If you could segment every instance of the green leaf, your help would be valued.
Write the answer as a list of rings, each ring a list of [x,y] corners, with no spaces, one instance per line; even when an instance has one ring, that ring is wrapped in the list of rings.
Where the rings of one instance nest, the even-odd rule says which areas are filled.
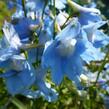
[[[18,107],[18,109],[27,109],[27,108],[21,101],[14,97],[13,97],[11,101],[14,105]]]

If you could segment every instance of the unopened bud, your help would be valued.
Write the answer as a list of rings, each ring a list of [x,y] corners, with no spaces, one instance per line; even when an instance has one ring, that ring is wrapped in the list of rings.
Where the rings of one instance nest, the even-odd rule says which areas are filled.
[[[88,81],[88,77],[86,75],[82,74],[81,73],[80,78],[82,83],[87,83]]]

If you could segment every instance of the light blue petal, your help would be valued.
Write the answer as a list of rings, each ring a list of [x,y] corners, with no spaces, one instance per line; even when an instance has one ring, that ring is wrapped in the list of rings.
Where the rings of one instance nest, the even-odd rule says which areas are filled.
[[[38,90],[39,90],[41,95],[45,97],[45,99],[49,101],[49,102],[54,101],[57,99],[57,94],[55,90],[51,88],[50,84],[49,84],[44,81],[45,77],[45,73],[46,75],[45,71],[46,73],[45,69],[43,69],[40,67],[36,69],[36,79],[35,84],[37,88],[38,86]]]
[[[72,19],[72,20],[60,33],[56,36],[56,40],[64,39],[64,38],[68,37],[73,38],[77,37],[77,36],[80,32],[80,23],[79,23],[77,18],[76,18]]]
[[[59,9],[60,10],[64,9],[66,6],[65,7],[66,1],[67,0],[55,0],[55,8]],[[53,6],[54,5],[54,1],[52,0],[51,1],[50,3],[52,4],[49,4]]]
[[[79,75],[81,74],[83,70],[82,69],[82,61],[80,57],[76,55],[74,55],[72,56],[65,61],[63,67],[63,69],[66,69],[64,70],[69,79],[73,80],[74,81],[77,76],[81,76]]]
[[[97,22],[102,20],[100,16],[101,15],[95,14],[97,13],[92,13],[80,12],[79,21],[81,25],[89,25],[87,24]]]
[[[52,51],[55,47],[56,45],[53,40],[52,41],[48,41],[45,45],[44,51],[42,57],[42,67],[44,68],[49,67],[49,66],[52,62],[52,56],[51,58],[52,54],[54,57],[54,53]]]
[[[24,70],[19,72],[13,71],[15,70],[9,71],[6,73],[15,72],[16,74],[9,77],[6,77],[5,80],[7,88],[9,92],[10,93],[14,95],[15,94],[21,93],[22,92],[27,89],[33,84],[35,80],[35,76],[34,72],[32,72],[29,65],[28,64],[27,62],[24,67]]]
[[[58,100],[57,99],[57,93],[51,88],[46,86],[48,85],[42,80],[41,81],[37,81],[36,83],[36,87],[37,85],[40,91],[41,91],[41,95],[45,97],[45,99],[49,101],[50,102]]]
[[[105,46],[109,44],[109,37],[101,31],[97,30],[94,35],[96,36],[94,42],[94,46],[97,48]]]
[[[80,38],[81,40],[81,38],[87,41],[88,41],[87,33],[85,32],[83,28],[81,28],[81,30],[77,38]]]
[[[86,46],[87,40],[81,39],[77,39],[77,42],[75,46],[74,54],[78,55],[77,56],[84,52],[86,50]]]
[[[89,47],[87,48],[85,52],[84,52],[80,55],[83,60],[88,63],[91,61],[103,60],[102,59],[104,58],[105,54],[99,51],[101,50],[97,49],[90,44],[89,43]]]
[[[35,72],[32,67],[33,66],[28,65],[30,64],[26,62],[25,61],[24,68],[21,72],[22,73],[18,73],[18,77],[22,80],[23,84],[27,87],[31,86],[31,83],[32,85],[35,80],[35,76],[36,76]]]
[[[8,92],[13,95],[17,94],[21,92],[26,88],[23,83],[21,79],[17,76],[17,73],[20,73],[18,72],[16,72],[16,74],[12,76],[5,78],[5,82]],[[16,71],[9,71],[6,73],[14,72]]]
[[[108,22],[104,21],[100,21],[96,23],[92,23],[88,25],[83,26],[83,30],[87,33],[88,40],[92,42],[96,39],[96,35],[95,34],[98,28],[99,28]]]
[[[19,36],[21,40],[26,39],[28,38],[29,40],[31,33],[30,35],[29,24],[28,19],[24,18],[25,19],[20,19],[18,23],[14,25],[14,27]]]
[[[58,55],[56,49],[55,51],[56,47],[55,49],[56,44],[57,43],[53,42],[44,50],[44,53],[42,57],[42,64],[43,68],[44,66],[48,68],[51,68],[52,76],[53,83],[54,81],[56,84],[60,84],[60,82],[61,82],[63,78],[63,74],[62,70],[60,57]]]
[[[39,23],[39,22],[38,18],[37,20],[34,20],[27,18],[21,18],[23,19],[19,19],[17,23],[13,25],[15,29],[19,36],[20,40],[24,43],[25,42],[30,42],[28,41],[32,40],[31,27],[31,26],[36,25],[40,24]]]
[[[21,56],[15,55],[11,54],[13,55],[5,55],[8,56],[4,58],[4,55],[3,55],[1,60],[0,61],[0,68],[2,68],[6,70],[14,69],[12,70],[17,69],[19,70],[22,69],[22,63],[25,59],[25,58]],[[20,64],[19,65],[19,63],[20,63]]]
[[[57,0],[55,2],[55,7],[60,10],[64,9],[65,7],[65,5],[62,1],[62,0],[59,1]]]
[[[60,84],[62,80],[64,75],[63,72],[61,65],[62,64],[60,60],[55,57],[54,59],[54,63],[51,63],[51,73],[52,81],[57,85],[59,85]],[[54,67],[54,65],[55,65],[55,66]]]
[[[4,61],[10,58],[15,54],[17,54],[18,50],[17,52],[14,48],[9,47],[11,48],[1,49],[0,52],[0,61]]]
[[[14,28],[14,26],[6,21],[5,22],[3,28],[4,36],[5,34],[4,39],[4,43],[8,46],[6,47],[12,46],[10,47],[17,49],[20,45],[21,47],[21,43],[18,35]]]

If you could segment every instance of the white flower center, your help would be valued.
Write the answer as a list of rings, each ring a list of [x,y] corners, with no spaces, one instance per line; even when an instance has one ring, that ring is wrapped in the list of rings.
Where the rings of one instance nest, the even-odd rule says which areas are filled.
[[[74,50],[76,42],[77,42],[76,39],[74,39],[68,38],[70,39],[65,39],[61,40],[59,44],[56,49],[57,49],[58,53],[62,56],[68,56],[72,54]]]

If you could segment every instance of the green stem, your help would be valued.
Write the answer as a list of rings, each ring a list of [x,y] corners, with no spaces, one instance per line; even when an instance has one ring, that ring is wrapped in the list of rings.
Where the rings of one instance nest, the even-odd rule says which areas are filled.
[[[70,15],[66,20],[62,26],[62,28],[64,28],[66,24],[69,20],[71,17]]]
[[[107,53],[102,63],[101,64],[100,68],[99,66],[97,77],[94,85],[96,85],[97,82],[99,78],[100,74],[102,71],[104,67],[107,62],[107,60],[106,60],[109,54],[109,53]]]
[[[14,105],[18,107],[18,109],[26,109],[28,108],[24,105],[26,104],[24,104],[19,100],[17,98],[13,97],[11,101]]]
[[[49,1],[45,0],[45,2],[44,6],[42,10],[41,20],[42,24],[39,31],[38,36],[39,37],[42,30],[43,23],[44,19],[44,13],[46,6],[48,2]],[[36,50],[37,50],[36,57],[36,61],[38,61],[39,50],[39,46]],[[41,46],[42,46],[42,45],[41,44]]]
[[[55,4],[56,6],[55,0],[53,0],[53,13],[55,17],[56,15],[56,11]]]
[[[42,28],[44,17],[44,13],[46,6],[48,2],[46,0],[44,6],[42,10],[41,21],[42,24],[39,31],[38,35],[39,37],[42,30]]]
[[[25,17],[26,17],[26,13],[25,6],[25,0],[22,0],[22,4]]]
[[[40,48],[44,47],[44,45],[38,44],[24,44],[19,48],[25,50],[33,48]]]
[[[54,28],[53,26],[54,30],[54,34],[53,32],[54,36],[53,34],[54,37],[52,38],[55,38],[55,31],[56,33],[55,28],[56,16],[56,11],[55,4],[55,0],[53,0],[53,9],[54,21]]]

